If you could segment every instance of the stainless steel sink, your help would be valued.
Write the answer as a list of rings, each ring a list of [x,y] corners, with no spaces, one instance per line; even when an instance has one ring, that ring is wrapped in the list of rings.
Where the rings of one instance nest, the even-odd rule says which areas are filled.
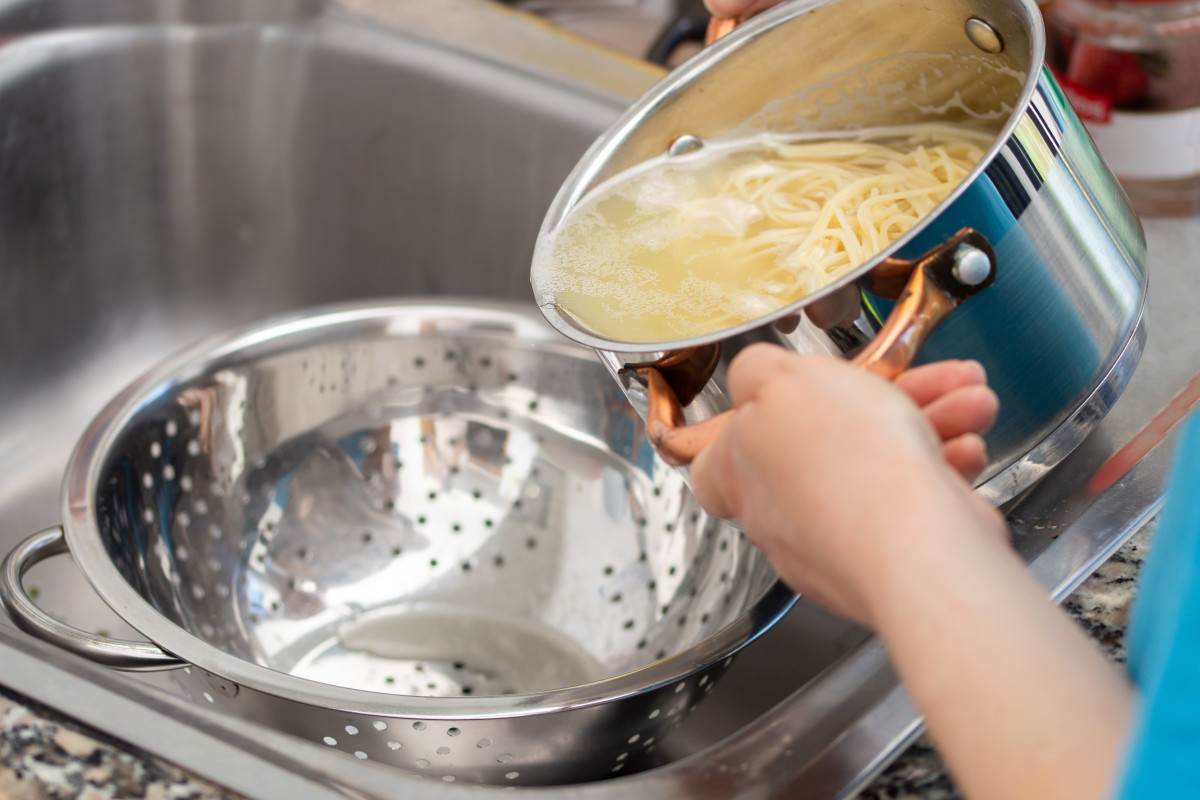
[[[0,3],[0,404],[0,548],[7,552],[28,533],[59,522],[58,490],[68,453],[89,418],[123,385],[158,359],[206,334],[297,307],[358,298],[413,294],[529,299],[528,262],[541,216],[565,175],[596,135],[661,73],[483,0],[316,0],[186,3],[128,0],[99,3],[29,0]],[[919,732],[919,724],[876,639],[802,601],[780,624],[746,650],[719,688],[637,773],[616,779],[537,792],[562,797],[684,797],[764,796],[801,786],[807,796],[838,797],[861,785]],[[320,745],[191,706],[167,676],[111,673],[31,639],[0,616],[0,683],[248,796],[463,796],[469,790],[341,756]],[[1019,547],[1048,589],[1060,597],[1133,531],[1160,500],[1162,447],[1104,495],[1088,494],[1085,479],[1200,366],[1173,353],[1152,358],[1154,381],[1132,382],[1121,405],[1072,457],[1011,509]],[[64,559],[35,567],[27,579],[42,605],[77,626],[125,637],[138,636],[97,600],[74,565]],[[1152,240],[1182,253],[1200,241],[1200,231],[1185,225],[1150,230]],[[1080,413],[1101,415],[1117,398],[1103,385]]]

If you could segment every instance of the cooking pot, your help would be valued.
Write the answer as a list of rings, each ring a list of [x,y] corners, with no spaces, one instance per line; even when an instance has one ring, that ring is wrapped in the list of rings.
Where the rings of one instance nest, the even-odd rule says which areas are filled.
[[[963,123],[995,132],[994,142],[965,180],[921,222],[877,256],[823,290],[745,324],[683,340],[649,343],[600,337],[576,322],[549,294],[534,293],[547,319],[561,334],[595,349],[672,460],[683,464],[708,440],[730,406],[723,376],[729,360],[750,343],[766,340],[800,352],[827,352],[878,365],[891,375],[911,359],[972,358],[982,363],[1001,402],[998,420],[986,437],[991,459],[976,488],[997,505],[1015,496],[1057,463],[1091,430],[1127,383],[1144,343],[1145,243],[1139,220],[1043,64],[1044,32],[1038,7],[1028,0],[794,0],[747,21],[662,80],[591,146],[563,185],[543,221],[539,247],[557,231],[573,208],[600,183],[651,158],[694,150],[708,142],[765,133],[781,135],[849,131],[923,122]],[[936,314],[912,311],[913,291],[894,304],[897,267],[950,262],[943,275],[975,277],[952,292],[917,290],[943,309]],[[948,316],[944,313],[989,281],[987,288]],[[854,314],[823,313],[848,301]],[[884,323],[893,306],[907,319]],[[980,252],[995,260],[984,274]],[[909,345],[925,338],[919,356]]]

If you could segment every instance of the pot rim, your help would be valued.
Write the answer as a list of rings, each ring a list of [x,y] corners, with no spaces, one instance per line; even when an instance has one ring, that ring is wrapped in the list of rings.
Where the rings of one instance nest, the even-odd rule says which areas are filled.
[[[1029,38],[1028,70],[1018,100],[983,157],[946,198],[901,237],[855,269],[830,284],[779,309],[740,324],[696,336],[656,342],[633,342],[614,339],[590,332],[575,322],[552,301],[537,295],[535,301],[546,320],[568,339],[597,350],[635,354],[660,353],[719,342],[770,325],[849,285],[918,237],[982,175],[1008,143],[1035,95],[1042,72],[1046,41],[1043,21],[1035,0],[1005,0],[1021,17]],[[794,0],[757,15],[708,46],[656,83],[591,145],[571,171],[547,211],[537,237],[541,243],[581,201],[605,181],[596,182],[597,175],[615,151],[651,112],[670,98],[705,77],[707,72],[733,53],[747,47],[774,28],[830,4],[853,0]]]
[[[747,610],[716,634],[673,656],[641,668],[579,686],[541,692],[501,696],[425,697],[347,688],[299,677],[236,657],[208,643],[167,619],[125,580],[106,553],[97,523],[95,491],[105,457],[140,407],[170,386],[206,371],[206,365],[251,348],[268,346],[333,327],[374,325],[394,320],[398,311],[416,309],[443,319],[503,321],[524,339],[562,348],[574,356],[590,359],[593,354],[559,338],[526,303],[465,298],[399,298],[394,301],[335,304],[278,316],[200,341],[157,364],[123,389],[98,413],[77,442],[65,472],[61,494],[63,527],[69,549],[91,586],[120,617],[163,650],[198,668],[246,687],[313,706],[382,717],[459,720],[507,718],[538,715],[601,704],[645,693],[685,679],[726,659],[767,630],[799,599],[778,578]]]

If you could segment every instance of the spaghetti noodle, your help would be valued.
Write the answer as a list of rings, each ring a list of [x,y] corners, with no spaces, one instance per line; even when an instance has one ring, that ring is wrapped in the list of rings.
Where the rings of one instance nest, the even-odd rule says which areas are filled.
[[[952,192],[981,158],[995,136],[960,126],[926,124],[868,132],[837,139],[785,140],[764,137],[704,148],[697,157],[660,157],[609,180],[581,202],[552,234],[541,241],[534,257],[533,282],[538,298],[549,299],[594,333],[621,341],[660,342],[721,330],[782,308],[834,282],[897,240]]]

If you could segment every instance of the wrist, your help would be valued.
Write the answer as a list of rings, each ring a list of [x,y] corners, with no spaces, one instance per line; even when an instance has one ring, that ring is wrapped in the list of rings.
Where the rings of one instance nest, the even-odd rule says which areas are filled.
[[[1117,761],[1131,708],[1130,689],[1078,626],[1057,610],[1009,542],[999,513],[967,509],[964,517],[929,536],[915,537],[905,568],[881,569],[871,597],[872,624],[915,705],[920,709],[932,737],[968,797],[1036,797],[1101,796],[1109,773],[1095,766]]]
[[[963,487],[960,492],[947,492],[928,497],[928,513],[910,514],[898,520],[892,535],[886,537],[870,561],[863,599],[869,627],[885,637],[890,627],[911,625],[914,615],[927,614],[932,607],[952,602],[956,594],[973,592],[997,573],[1025,573],[1025,566],[1010,545],[1007,525],[1000,513]]]

